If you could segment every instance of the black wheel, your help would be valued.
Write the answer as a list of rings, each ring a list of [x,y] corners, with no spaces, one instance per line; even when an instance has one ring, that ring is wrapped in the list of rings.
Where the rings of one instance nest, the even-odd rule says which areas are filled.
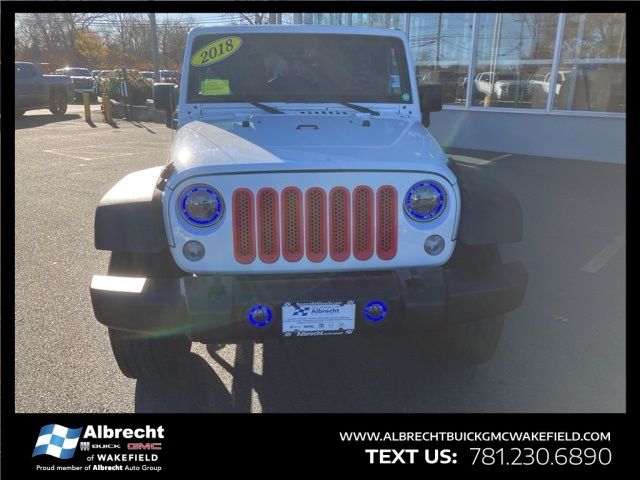
[[[56,115],[60,115],[64,114],[67,110],[67,99],[66,94],[62,91],[58,90],[54,90],[51,94],[50,103],[49,109],[52,114]]]
[[[19,118],[23,116],[26,112],[25,110],[15,110],[15,118]]]
[[[450,366],[457,366],[461,367],[478,365],[487,362],[495,352],[501,336],[503,324],[503,315],[493,317],[477,319],[464,323],[452,325],[446,328],[427,333],[427,347],[431,354],[435,354],[435,358],[440,362]],[[497,245],[491,245],[469,246],[458,242],[451,260],[447,263],[447,268],[454,268],[459,271],[471,274],[476,270],[501,262],[501,256]]]
[[[137,379],[156,378],[173,375],[180,371],[180,366],[188,359],[192,341],[184,335],[156,335],[136,333],[117,330],[109,328],[109,336],[113,352],[117,363],[124,376]],[[161,278],[177,278],[184,274],[175,264],[168,250],[158,254],[146,254],[122,252],[112,252],[108,271],[110,275],[121,276]]]
[[[188,357],[191,347],[191,341],[185,336],[151,337],[152,336],[116,330],[109,328],[109,336],[112,350],[118,366],[124,375],[130,378],[145,379],[165,377],[174,375],[179,372],[181,367]]]
[[[433,350],[432,352],[438,361],[448,366],[461,367],[466,367],[478,365],[485,363],[492,357],[496,350],[501,336],[503,324],[503,316],[497,316],[454,325],[448,328],[434,332],[429,342]]]

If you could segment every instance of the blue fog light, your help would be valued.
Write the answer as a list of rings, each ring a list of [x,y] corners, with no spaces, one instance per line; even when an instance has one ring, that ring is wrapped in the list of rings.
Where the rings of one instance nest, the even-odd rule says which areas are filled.
[[[252,307],[249,311],[247,315],[247,319],[252,326],[259,327],[265,327],[271,323],[273,316],[271,309],[267,306],[263,305],[257,305]]]
[[[364,314],[367,320],[374,322],[378,322],[384,319],[387,313],[387,307],[384,302],[378,301],[373,301],[368,303],[364,309]]]
[[[445,240],[441,236],[437,235],[431,235],[425,240],[424,245],[425,252],[430,255],[433,256],[440,254],[443,250],[445,246]]]

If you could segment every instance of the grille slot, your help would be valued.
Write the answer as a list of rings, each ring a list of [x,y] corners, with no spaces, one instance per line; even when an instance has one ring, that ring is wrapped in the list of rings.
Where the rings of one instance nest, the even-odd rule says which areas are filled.
[[[333,260],[338,261],[344,261],[349,257],[351,248],[350,221],[350,195],[348,190],[343,187],[336,187],[331,190],[329,195],[330,199],[329,203],[330,207],[330,255]]]
[[[320,188],[314,187],[306,191],[306,231],[307,239],[306,248],[307,258],[313,262],[322,262],[326,257],[327,252],[326,211],[326,193]]]
[[[377,256],[383,260],[389,260],[395,257],[397,250],[397,192],[395,188],[388,185],[380,187],[377,192]]]
[[[367,260],[373,255],[373,238],[374,234],[373,227],[373,192],[371,188],[367,186],[359,186],[354,189],[353,196],[353,252],[355,257],[359,260]]]
[[[260,259],[265,263],[274,263],[280,257],[279,217],[278,194],[273,188],[261,188],[257,194],[258,241],[258,254]]]
[[[300,190],[295,187],[286,187],[282,192],[281,202],[282,232],[282,255],[287,261],[294,262],[298,261],[302,258],[303,252],[303,233],[302,210],[302,195]]]
[[[232,200],[233,208],[233,230],[234,252],[235,257],[238,262],[244,264],[249,264],[253,262],[256,256],[255,247],[254,206],[254,199],[252,191],[243,187],[234,191]]]

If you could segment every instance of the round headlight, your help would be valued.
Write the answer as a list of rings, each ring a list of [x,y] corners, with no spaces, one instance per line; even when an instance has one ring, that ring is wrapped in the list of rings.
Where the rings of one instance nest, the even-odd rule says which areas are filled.
[[[190,223],[197,226],[209,226],[215,224],[222,217],[224,210],[224,205],[222,197],[218,191],[208,185],[201,184],[197,185],[193,185],[184,190],[180,197],[180,210],[184,218]]]
[[[430,221],[438,217],[444,210],[446,203],[446,193],[443,187],[439,183],[432,181],[423,181],[415,184],[408,190],[404,200],[404,208],[408,215],[414,220],[422,222]]]

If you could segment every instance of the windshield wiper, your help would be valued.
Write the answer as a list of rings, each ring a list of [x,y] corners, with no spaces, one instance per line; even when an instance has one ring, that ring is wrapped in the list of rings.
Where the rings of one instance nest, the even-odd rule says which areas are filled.
[[[276,108],[259,102],[252,101],[248,101],[246,102],[269,113],[276,114],[284,114],[284,112]]]
[[[368,113],[375,116],[379,116],[380,114],[379,112],[366,107],[346,102],[339,102],[340,104],[362,113]]]

